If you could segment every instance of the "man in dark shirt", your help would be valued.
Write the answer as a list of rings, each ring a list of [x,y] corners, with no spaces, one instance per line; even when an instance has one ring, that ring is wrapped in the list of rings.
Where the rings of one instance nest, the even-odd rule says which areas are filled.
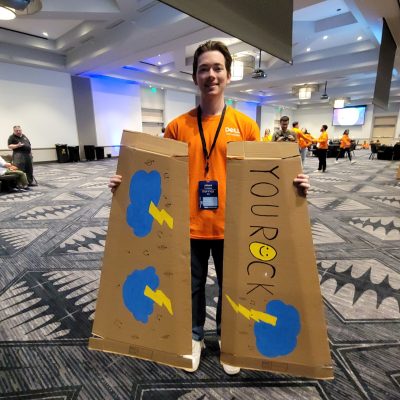
[[[296,135],[288,129],[289,119],[290,118],[286,116],[282,116],[280,119],[280,129],[275,132],[272,137],[272,141],[278,141],[276,142],[285,141],[296,142]]]
[[[13,127],[13,133],[8,139],[8,148],[13,151],[13,164],[26,173],[28,180],[29,186],[37,186],[34,182],[33,173],[33,165],[32,160],[31,145],[29,139],[23,134],[20,126],[17,125]]]

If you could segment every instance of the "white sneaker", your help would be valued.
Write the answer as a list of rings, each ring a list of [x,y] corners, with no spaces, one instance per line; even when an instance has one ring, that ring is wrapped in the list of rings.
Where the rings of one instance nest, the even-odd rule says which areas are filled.
[[[240,367],[233,366],[226,364],[222,362],[221,363],[221,364],[226,374],[231,375],[235,375],[239,373],[241,369],[240,368]],[[218,340],[219,346],[221,350],[221,340]]]
[[[323,172],[320,170],[317,170],[313,171],[314,173],[319,172]]]
[[[340,162],[337,160],[336,159],[335,164],[338,164]]]
[[[354,161],[349,162],[352,164],[356,163],[356,161],[352,160]]]
[[[200,363],[201,353],[204,348],[205,350],[205,347],[204,340],[198,341],[192,339],[192,354],[188,356],[184,356],[192,359],[192,368],[183,368],[185,371],[190,372],[195,372],[198,368]]]

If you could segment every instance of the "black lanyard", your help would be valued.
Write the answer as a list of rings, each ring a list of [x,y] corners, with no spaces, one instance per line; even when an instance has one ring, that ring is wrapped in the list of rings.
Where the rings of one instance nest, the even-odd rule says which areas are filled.
[[[205,156],[205,173],[207,174],[209,170],[209,160],[218,138],[219,133],[224,120],[226,109],[226,104],[225,104],[223,109],[219,123],[215,134],[214,139],[209,152],[207,150],[204,133],[202,123],[202,113],[201,108],[202,107],[198,106],[197,111],[197,117],[198,127],[202,143],[204,158]]]

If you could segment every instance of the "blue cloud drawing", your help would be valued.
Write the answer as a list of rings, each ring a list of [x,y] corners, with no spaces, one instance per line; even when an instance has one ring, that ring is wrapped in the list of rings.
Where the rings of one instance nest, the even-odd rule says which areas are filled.
[[[277,317],[277,321],[275,326],[266,323],[261,321],[254,324],[254,331],[256,339],[256,345],[259,352],[265,356],[272,358],[286,355],[292,352],[297,347],[297,336],[299,335],[301,327],[300,315],[296,308],[291,305],[287,305],[283,302],[279,300],[273,300],[266,304],[266,313]]]
[[[143,323],[147,323],[149,316],[153,313],[154,305],[154,301],[148,297],[144,295],[146,285],[150,287],[154,291],[159,287],[159,279],[153,266],[149,266],[142,270],[136,270],[128,276],[123,285],[123,290],[122,290],[124,306],[132,313],[135,319]]]
[[[128,225],[131,226],[134,234],[139,237],[146,237],[151,231],[154,218],[149,213],[149,206],[151,201],[157,206],[161,196],[161,177],[159,171],[152,171],[149,173],[143,170],[139,170],[131,178],[129,194],[131,203],[127,209],[126,217]]]

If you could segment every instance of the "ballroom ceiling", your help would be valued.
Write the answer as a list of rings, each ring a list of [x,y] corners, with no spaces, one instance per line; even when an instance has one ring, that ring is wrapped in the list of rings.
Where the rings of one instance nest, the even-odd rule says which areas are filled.
[[[191,79],[192,55],[198,44],[210,39],[218,39],[225,42],[234,56],[245,63],[245,74],[243,79],[231,83],[226,93],[232,99],[294,108],[313,106],[343,96],[350,98],[352,103],[372,103],[378,59],[382,17],[386,18],[398,47],[400,47],[400,8],[398,0],[294,0],[292,66],[262,51],[260,62],[258,49],[190,17],[155,0],[42,0],[42,7],[40,11],[30,15],[18,15],[16,19],[9,21],[0,21],[0,61],[67,72],[73,75],[88,76],[107,76],[156,87],[196,92]],[[396,56],[390,96],[390,102],[400,102],[400,53],[398,49]],[[292,87],[311,83],[315,89],[310,100],[299,100]],[[250,73],[259,66],[267,73],[266,79],[253,79]],[[329,100],[321,100],[326,81]]]

